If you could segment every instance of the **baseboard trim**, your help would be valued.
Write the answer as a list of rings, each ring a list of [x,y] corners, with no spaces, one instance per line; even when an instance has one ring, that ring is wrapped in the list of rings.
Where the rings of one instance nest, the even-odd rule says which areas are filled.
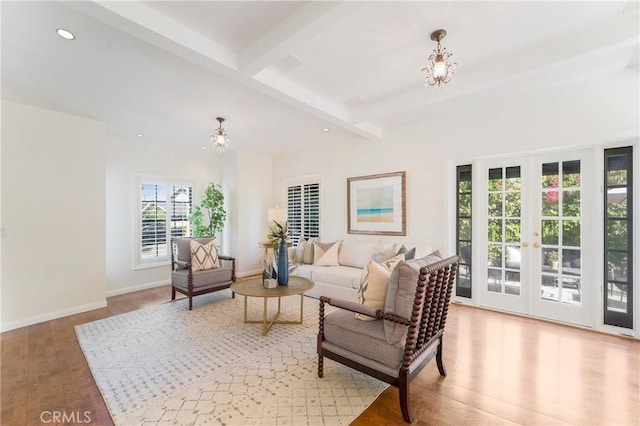
[[[93,310],[107,307],[107,301],[105,300],[100,302],[92,303],[61,310],[38,315],[31,317],[3,324],[0,325],[0,332],[4,332],[40,323],[68,316]]]
[[[112,290],[106,292],[106,297],[118,296],[119,295],[126,294],[147,289],[158,287],[171,284],[171,280],[162,280],[159,281],[130,286],[128,287]]]
[[[256,275],[260,275],[261,274],[263,270],[261,269],[255,269],[253,270],[245,271],[237,273],[236,276],[238,278],[243,278]]]

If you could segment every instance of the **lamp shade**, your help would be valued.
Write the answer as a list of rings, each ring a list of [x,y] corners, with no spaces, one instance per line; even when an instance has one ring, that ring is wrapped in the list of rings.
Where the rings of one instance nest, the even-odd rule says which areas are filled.
[[[269,208],[268,211],[268,222],[271,223],[272,221],[276,221],[279,223],[283,223],[287,218],[286,210],[283,208]]]

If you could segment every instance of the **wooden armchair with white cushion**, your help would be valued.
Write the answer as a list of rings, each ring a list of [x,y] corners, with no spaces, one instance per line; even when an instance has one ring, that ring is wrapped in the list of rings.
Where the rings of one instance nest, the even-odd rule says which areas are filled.
[[[171,264],[172,300],[175,300],[176,292],[186,295],[189,300],[189,310],[192,310],[192,299],[196,296],[213,292],[228,288],[236,281],[235,270],[235,257],[219,255],[215,239],[211,238],[195,238],[183,237],[172,239]],[[235,297],[234,292],[231,297]]]
[[[387,288],[361,298],[359,303],[322,296],[320,300],[320,312],[317,348],[318,356],[318,376],[323,377],[323,356],[390,384],[399,388],[400,407],[404,420],[409,423],[413,421],[409,397],[409,385],[430,360],[435,357],[440,375],[446,376],[442,353],[443,334],[457,269],[458,256],[454,256],[443,260],[436,252],[423,258],[408,261],[402,260],[394,265],[387,265]],[[385,265],[369,264],[368,277],[360,288],[375,286],[381,281],[379,273]],[[324,316],[325,303],[340,308]],[[375,296],[387,293],[383,302],[376,306]]]

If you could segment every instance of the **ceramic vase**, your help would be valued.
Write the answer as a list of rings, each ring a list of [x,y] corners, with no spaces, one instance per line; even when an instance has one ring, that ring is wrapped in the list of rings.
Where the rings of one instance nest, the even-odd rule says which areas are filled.
[[[283,239],[281,239],[278,249],[278,265],[277,263],[278,274],[277,275],[278,285],[284,286],[288,285],[289,276],[288,267],[288,249],[286,241]]]

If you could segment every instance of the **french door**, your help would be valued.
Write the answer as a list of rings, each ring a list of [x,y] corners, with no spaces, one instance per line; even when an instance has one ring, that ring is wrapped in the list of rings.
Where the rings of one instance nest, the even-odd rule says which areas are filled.
[[[593,172],[588,151],[571,152],[487,161],[481,161],[474,169],[474,181],[478,183],[474,196],[474,222],[481,225],[474,228],[474,240],[480,243],[473,245],[480,304],[492,308],[581,325],[590,325],[594,282],[593,265],[593,244],[587,231],[592,228],[591,206],[594,190]]]

